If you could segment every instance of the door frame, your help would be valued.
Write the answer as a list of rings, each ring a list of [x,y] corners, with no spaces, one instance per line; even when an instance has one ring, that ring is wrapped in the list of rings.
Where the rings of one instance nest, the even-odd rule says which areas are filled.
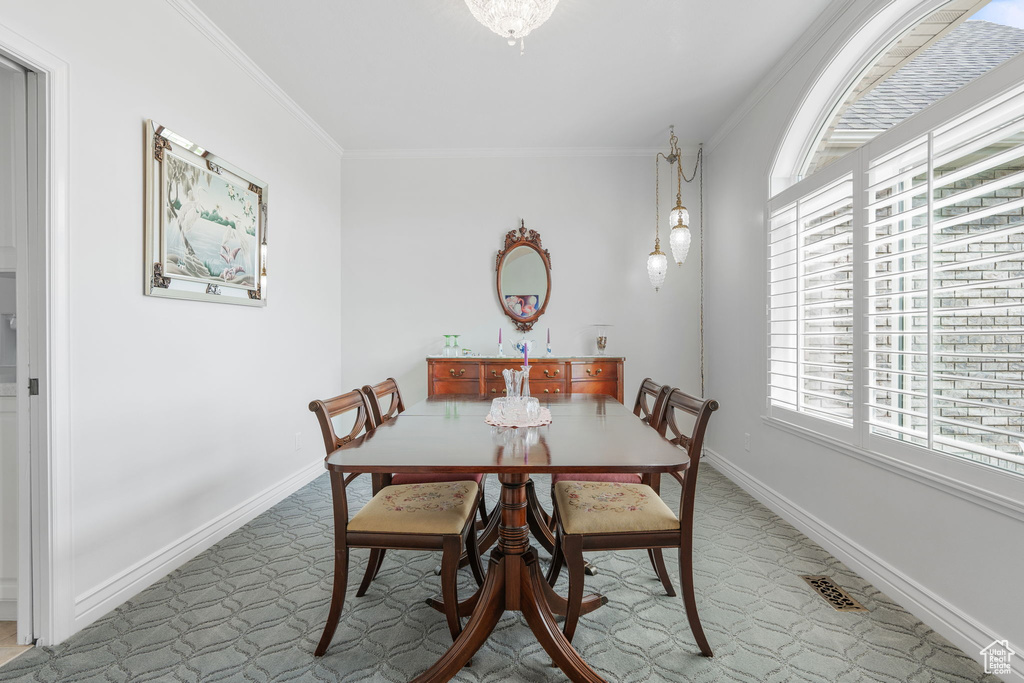
[[[69,232],[70,124],[68,63],[0,23],[0,53],[27,69],[28,178],[27,245],[18,248],[18,289],[28,289],[28,316],[19,327],[35,329],[27,349],[32,378],[39,378],[39,395],[27,398],[27,376],[18,376],[19,413],[23,412],[22,393],[31,406],[27,439],[19,433],[19,546],[18,643],[56,644],[73,632],[74,612],[71,518],[70,387],[70,269]],[[23,263],[32,281],[23,282],[21,276]]]

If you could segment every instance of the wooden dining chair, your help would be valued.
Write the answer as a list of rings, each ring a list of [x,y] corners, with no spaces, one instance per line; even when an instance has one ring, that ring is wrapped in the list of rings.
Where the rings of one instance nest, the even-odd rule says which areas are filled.
[[[648,377],[641,382],[635,402],[633,412],[643,422],[656,429],[659,427],[664,414],[665,399],[672,388],[667,385],[659,385]]]
[[[457,570],[464,547],[470,558],[470,565],[478,582],[482,583],[483,575],[475,537],[474,517],[481,491],[474,481],[450,481],[387,486],[375,493],[370,501],[350,520],[348,511],[347,486],[358,474],[345,475],[333,469],[329,471],[332,493],[335,536],[334,577],[330,609],[323,633],[315,651],[316,656],[322,656],[330,644],[338,624],[347,591],[349,548],[369,548],[371,557],[360,589],[363,593],[377,571],[384,552],[389,549],[438,550],[442,552],[441,588],[445,615],[453,641],[462,630],[458,612]],[[343,448],[365,428],[369,432],[376,428],[371,406],[362,390],[353,391],[325,400],[313,400],[308,407],[316,415],[323,431],[328,458],[336,449]],[[356,409],[355,425],[349,433],[339,438],[335,431],[333,418]]]
[[[641,383],[635,402],[633,412],[646,424],[656,430],[660,428],[665,411],[666,400],[672,389],[668,384],[662,385],[656,383],[650,378],[645,378]],[[655,474],[611,473],[554,473],[552,477],[552,492],[556,484],[561,481],[596,481],[644,484],[652,487],[656,492],[660,491],[660,475]],[[545,512],[536,497],[531,480],[527,490],[529,505],[535,506],[534,516],[541,519],[548,529],[530,529],[550,553],[554,551],[554,519]],[[670,588],[671,584],[660,548],[648,549],[648,555],[654,571],[665,586]],[[597,567],[587,562],[584,567],[587,574],[596,575]]]
[[[497,518],[491,520],[486,507],[485,476],[481,473],[409,473],[391,474],[387,473],[372,475],[373,492],[377,493],[385,486],[393,485],[472,480],[480,487],[480,498],[478,506],[481,524],[484,529],[479,538],[482,542],[478,546],[481,553],[486,551],[497,539]],[[375,385],[364,385],[362,390],[370,410],[370,419],[378,426],[396,418],[406,409],[397,381],[393,378],[389,378]],[[357,593],[357,597],[361,597],[380,568],[384,555],[383,551],[370,559],[376,564],[374,572]],[[471,562],[467,553],[462,559],[460,566],[465,566]],[[386,401],[388,405],[386,412],[382,407],[381,401]]]
[[[689,464],[681,473],[672,473],[682,486],[678,516],[671,510],[652,487],[645,484],[591,481],[562,481],[554,486],[556,546],[547,578],[552,586],[557,579],[563,562],[569,567],[568,607],[564,629],[565,636],[571,641],[581,612],[584,577],[583,552],[598,550],[653,549],[678,548],[680,577],[684,605],[690,627],[703,655],[711,657],[713,653],[701,626],[694,593],[692,565],[693,543],[692,531],[697,475],[704,436],[710,416],[720,406],[715,400],[696,398],[676,389],[668,395],[659,433],[673,444],[687,451]],[[679,411],[695,417],[692,430],[686,435],[679,427],[676,416]],[[664,583],[668,595],[675,596],[670,580]]]

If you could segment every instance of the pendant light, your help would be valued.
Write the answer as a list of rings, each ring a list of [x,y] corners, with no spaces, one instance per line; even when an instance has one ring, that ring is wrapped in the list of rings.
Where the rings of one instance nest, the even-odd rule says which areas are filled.
[[[647,259],[647,271],[650,282],[657,293],[664,282],[667,273],[668,263],[667,257],[660,249],[660,175],[659,160],[656,156],[656,232],[655,247]]]
[[[675,207],[671,210],[669,218],[670,231],[669,244],[673,259],[680,266],[684,263],[688,254],[692,239],[689,227],[690,216],[687,208],[682,204],[681,189],[683,181],[690,183],[696,178],[698,170],[702,171],[703,148],[699,148],[693,174],[688,179],[683,172],[681,156],[677,137],[674,133],[674,126],[670,126],[670,148],[668,154],[660,153],[656,156],[656,232],[655,249],[648,257],[648,277],[657,292],[664,282],[667,272],[668,257],[660,249],[660,161],[663,157],[671,166],[675,166],[677,182],[677,191]],[[704,198],[701,196],[701,211]],[[701,181],[701,194],[703,190]]]

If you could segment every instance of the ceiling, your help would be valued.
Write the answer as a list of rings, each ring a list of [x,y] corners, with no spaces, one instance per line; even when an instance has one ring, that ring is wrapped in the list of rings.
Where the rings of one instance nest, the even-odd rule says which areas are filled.
[[[560,0],[550,20],[526,38],[525,55],[476,21],[461,0],[192,0],[219,27],[348,152],[395,150],[452,150],[536,148],[645,148],[665,146],[668,124],[674,124],[682,146],[693,145],[708,140],[828,4],[828,0]]]

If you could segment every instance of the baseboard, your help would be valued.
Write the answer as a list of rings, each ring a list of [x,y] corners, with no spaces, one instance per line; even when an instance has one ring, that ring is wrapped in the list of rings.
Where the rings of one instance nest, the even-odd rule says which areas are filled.
[[[0,578],[0,621],[17,621],[17,579],[13,578]]]
[[[139,562],[121,573],[87,591],[76,598],[72,633],[79,631],[221,540],[254,518],[310,482],[325,471],[322,461],[318,460],[290,477],[243,502],[189,534]]]
[[[977,661],[981,662],[980,651],[1000,636],[914,580],[763,483],[713,450],[705,448],[705,460],[752,496],[827,550],[926,624]],[[1012,670],[1017,676],[1024,677],[1024,657],[1015,657],[1012,661]],[[1011,649],[1018,653],[1024,650],[1011,644]]]

